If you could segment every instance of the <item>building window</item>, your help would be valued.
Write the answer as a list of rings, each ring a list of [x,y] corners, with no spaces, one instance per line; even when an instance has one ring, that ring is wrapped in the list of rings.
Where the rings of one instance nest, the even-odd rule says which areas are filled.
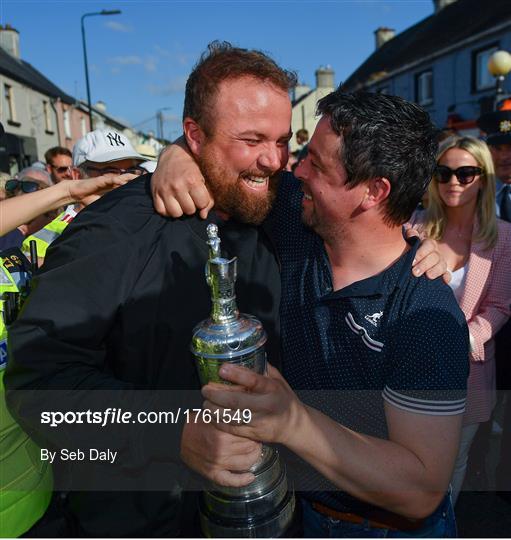
[[[51,114],[49,103],[48,101],[43,101],[43,109],[45,124],[45,131],[48,133],[52,133],[52,129]]]
[[[87,133],[86,119],[83,115],[80,120],[80,122],[81,136],[84,137]]]
[[[13,89],[10,85],[4,84],[4,93],[5,107],[7,114],[7,121],[12,123],[16,123],[16,113],[14,99],[14,94]]]
[[[70,117],[69,110],[67,109],[63,112],[64,132],[66,138],[71,139],[71,134]]]
[[[488,62],[491,55],[498,50],[498,45],[496,44],[483,49],[480,49],[473,52],[472,58],[473,90],[478,91],[494,88],[496,83],[495,78],[490,73],[488,69]]]
[[[419,105],[428,105],[433,103],[433,72],[430,70],[422,72],[416,75],[416,100]]]

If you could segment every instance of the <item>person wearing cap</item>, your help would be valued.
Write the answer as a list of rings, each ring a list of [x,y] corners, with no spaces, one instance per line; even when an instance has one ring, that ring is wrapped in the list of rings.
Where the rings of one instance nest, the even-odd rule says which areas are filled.
[[[102,130],[98,129],[89,133],[75,144],[73,151],[73,166],[79,169],[82,178],[95,177],[105,174],[117,174],[130,173],[139,175],[145,172],[138,166],[147,160],[142,155],[136,152],[128,138],[124,135],[113,130]]]
[[[10,277],[8,267],[15,276],[13,261],[22,261],[22,255],[11,249],[3,250],[21,245],[26,235],[37,231],[54,217],[50,212],[64,206],[90,200],[134,178],[131,174],[116,175],[108,174],[93,178],[81,179],[62,178],[58,183],[52,184],[49,171],[44,167],[34,165],[19,172],[16,178],[6,180],[5,185],[7,200],[0,201],[0,211],[2,218],[0,222],[0,272],[0,465],[3,483],[0,489],[0,537],[17,537],[23,534],[29,536],[59,536],[63,534],[64,520],[59,517],[60,498],[54,496],[50,512],[45,513],[52,499],[52,488],[53,480],[51,466],[48,462],[36,462],[32,456],[40,454],[40,449],[18,425],[9,413],[5,404],[3,379],[7,362],[7,341],[8,329],[3,316],[6,311],[2,296],[4,292],[20,292],[19,282]]]
[[[66,410],[51,392],[43,404],[34,389],[54,388],[73,389],[72,396],[87,394],[84,403],[90,404],[92,389],[121,389],[123,410],[137,410],[132,389],[149,389],[152,395],[162,388],[189,394],[199,387],[198,373],[190,355],[189,345],[193,327],[208,314],[210,303],[203,268],[208,255],[206,223],[195,215],[171,220],[156,213],[150,191],[151,178],[146,175],[109,194],[80,214],[58,241],[36,279],[36,284],[11,332],[13,352],[6,379],[8,390],[22,390],[9,395],[11,411],[33,433],[57,446],[88,444],[87,431],[77,430],[66,440],[66,430],[52,430],[42,424],[36,410]],[[239,308],[260,318],[268,334],[267,353],[277,362],[280,349],[279,328],[280,274],[274,247],[266,228],[260,225],[269,212],[277,185],[274,177],[286,164],[292,110],[288,92],[297,79],[262,53],[231,47],[226,44],[213,44],[191,73],[186,89],[184,127],[199,156],[217,203],[211,219],[218,224],[223,246],[239,259]],[[80,536],[183,536],[185,527],[196,522],[182,516],[194,508],[185,500],[189,472],[181,459],[182,452],[196,455],[218,442],[201,461],[206,467],[220,457],[226,458],[216,470],[216,481],[249,482],[253,476],[245,471],[260,457],[260,443],[225,436],[203,422],[181,422],[165,425],[167,438],[155,440],[147,425],[129,425],[123,435],[108,442],[126,450],[119,471],[146,488],[146,492],[94,493],[78,490],[69,493]],[[166,478],[165,489],[155,493],[147,493],[159,479],[148,475],[158,469]],[[157,410],[157,403],[147,402],[148,410]],[[239,134],[235,142],[229,131]],[[236,464],[230,459],[235,450]]]
[[[497,110],[483,115],[478,120],[478,126],[486,135],[486,140],[493,158],[497,180],[496,191],[496,209],[497,217],[511,223],[511,99],[504,99],[497,106]],[[500,459],[496,471],[496,489],[503,498],[511,503],[511,369],[511,322],[508,322],[496,336],[497,389],[507,393],[502,429],[500,453]]]
[[[71,179],[81,179],[94,178],[106,175],[119,175],[128,174],[133,175],[130,179],[148,172],[139,166],[146,159],[135,151],[129,140],[126,136],[113,130],[102,130],[98,129],[87,134],[74,145],[73,152],[73,168],[71,174]],[[84,207],[98,199],[100,195],[95,194],[84,198],[79,202],[68,205],[62,213],[40,230],[26,238],[22,246],[25,253],[30,255],[30,240],[36,240],[37,250],[40,263],[44,260],[48,247],[65,229],[69,224]]]
[[[511,221],[511,99],[507,99],[499,104],[498,110],[482,115],[478,120],[478,125],[481,130],[486,133],[486,140],[493,158],[497,180],[496,206],[497,216],[506,221]]]

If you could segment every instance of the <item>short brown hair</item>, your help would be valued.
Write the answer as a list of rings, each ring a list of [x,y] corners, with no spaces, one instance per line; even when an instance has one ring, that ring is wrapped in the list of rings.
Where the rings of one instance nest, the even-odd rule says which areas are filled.
[[[71,158],[72,158],[72,154],[70,150],[67,148],[59,146],[56,146],[51,148],[47,150],[44,157],[45,157],[45,161],[47,164],[51,164],[51,160],[55,157],[59,155],[65,155]]]
[[[307,142],[309,138],[309,133],[307,129],[303,128],[300,128],[296,133],[296,138],[298,138],[305,139]]]
[[[217,92],[219,83],[225,80],[248,76],[270,83],[286,92],[295,86],[297,81],[296,74],[281,68],[265,53],[255,50],[250,50],[234,47],[228,42],[213,41],[209,44],[207,50],[201,56],[190,75],[186,84],[183,118],[189,117],[196,121],[206,133],[211,132],[211,102]]]

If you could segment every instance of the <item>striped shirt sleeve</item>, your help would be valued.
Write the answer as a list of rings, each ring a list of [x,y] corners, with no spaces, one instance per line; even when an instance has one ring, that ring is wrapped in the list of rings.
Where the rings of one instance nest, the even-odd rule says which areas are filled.
[[[414,294],[415,301],[401,317],[392,332],[392,352],[388,374],[382,394],[385,401],[395,407],[412,413],[443,416],[462,414],[465,408],[466,385],[469,369],[469,342],[466,321],[451,292],[445,290],[441,283],[425,286],[427,294]]]

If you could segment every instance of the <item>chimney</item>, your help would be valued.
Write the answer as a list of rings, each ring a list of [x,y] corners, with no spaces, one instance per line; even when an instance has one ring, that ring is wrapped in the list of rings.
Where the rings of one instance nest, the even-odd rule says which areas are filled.
[[[334,88],[334,72],[330,65],[325,66],[321,66],[315,71],[316,81],[316,88]]]
[[[395,36],[395,30],[390,28],[384,27],[380,27],[374,32],[375,36],[375,45],[377,51],[383,45]]]
[[[0,25],[0,47],[9,54],[15,58],[20,59],[19,40],[19,32],[15,29],[9,24],[7,24],[4,26]]]
[[[437,13],[450,4],[454,3],[457,0],[433,0],[435,11],[435,13]]]

